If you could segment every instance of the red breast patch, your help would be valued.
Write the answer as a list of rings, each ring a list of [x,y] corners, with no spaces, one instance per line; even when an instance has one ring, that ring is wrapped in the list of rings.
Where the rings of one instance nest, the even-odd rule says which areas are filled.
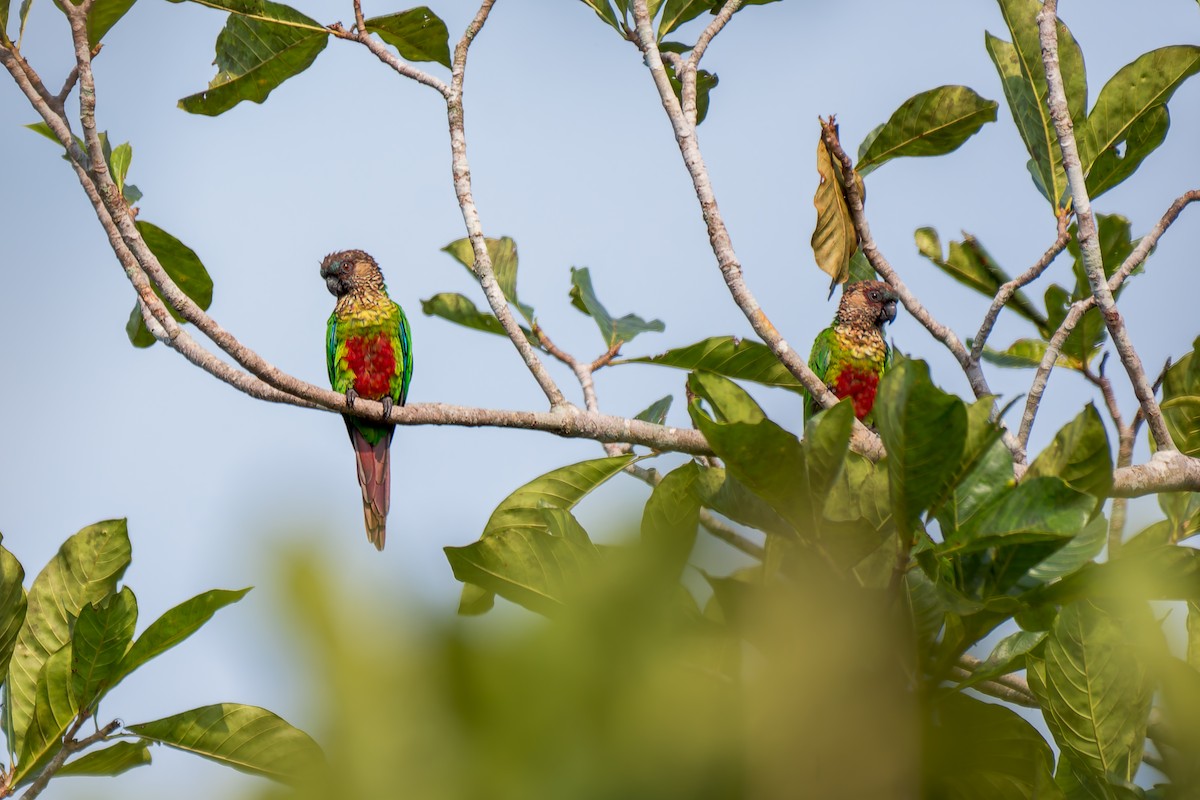
[[[354,376],[354,389],[359,396],[367,399],[378,400],[389,394],[396,367],[392,343],[386,334],[380,333],[372,335],[348,338],[346,346],[346,356],[348,365]]]
[[[861,370],[850,367],[843,370],[837,377],[833,387],[834,394],[840,398],[852,397],[856,417],[861,420],[872,410],[875,399],[880,375],[872,371]]]

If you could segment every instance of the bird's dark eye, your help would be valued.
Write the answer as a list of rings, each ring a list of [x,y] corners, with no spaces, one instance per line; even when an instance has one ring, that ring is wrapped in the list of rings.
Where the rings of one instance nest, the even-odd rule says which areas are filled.
[[[869,294],[870,299],[874,302],[879,302],[881,299],[880,291],[876,290],[872,290]]]

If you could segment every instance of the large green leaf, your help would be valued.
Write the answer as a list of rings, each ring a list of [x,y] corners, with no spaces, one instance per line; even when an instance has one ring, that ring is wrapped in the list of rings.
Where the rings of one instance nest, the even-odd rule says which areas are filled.
[[[448,43],[448,31],[444,22],[425,5],[389,15],[370,18],[364,21],[366,30],[377,34],[387,43],[397,48],[402,57],[410,61],[433,61],[450,68],[451,61]]]
[[[163,268],[180,289],[202,309],[208,309],[212,302],[213,282],[205,267],[194,251],[175,237],[148,221],[138,220],[136,225],[147,245],[157,258]],[[136,300],[125,329],[131,342],[138,347],[148,347],[156,341],[145,325],[138,302]],[[176,320],[182,320],[182,316],[168,305],[169,309]]]
[[[118,676],[120,662],[133,639],[138,614],[136,598],[127,585],[118,593],[111,595],[96,603],[85,605],[81,610],[71,633],[72,653],[71,673],[72,693],[79,709],[90,709],[114,683]]]
[[[778,535],[794,535],[794,530],[769,504],[740,483],[723,468],[709,467],[701,470],[692,488],[702,505],[742,525]]]
[[[27,604],[26,592],[23,586],[24,572],[22,565],[8,550],[0,546],[0,683],[7,677],[9,662],[26,614]]]
[[[182,750],[192,752],[241,771],[285,782],[297,782],[316,764],[323,762],[324,757],[320,748],[309,736],[270,711],[250,705],[222,703],[195,709],[155,721],[126,726],[129,730],[144,738]]]
[[[658,38],[661,39],[688,21],[711,9],[715,0],[665,0],[657,34]]]
[[[995,296],[1002,285],[1010,280],[1009,276],[974,237],[967,234],[962,242],[950,241],[948,256],[944,257],[938,232],[933,227],[922,227],[913,232],[918,252],[957,281],[990,298]],[[1035,324],[1043,335],[1050,336],[1045,315],[1038,310],[1024,293],[1018,289],[1005,307]]]
[[[1039,366],[1048,346],[1045,340],[1023,338],[1015,341],[1007,348],[1002,351],[995,350],[989,347],[985,347],[982,354],[984,360],[998,366],[1010,368],[1035,368]],[[1076,364],[1060,354],[1056,361],[1056,366],[1070,367]]]
[[[1162,140],[1167,122],[1161,110],[1183,81],[1200,71],[1200,46],[1178,45],[1160,48],[1144,54],[1119,70],[1103,87],[1078,136],[1081,163],[1086,174],[1109,152],[1124,148],[1124,159],[1134,159],[1132,166],[1124,167],[1122,178],[1133,171],[1144,157]],[[1134,127],[1140,123],[1142,127],[1136,134],[1138,143],[1133,147],[1126,146],[1129,139],[1135,135]],[[1158,116],[1158,120],[1143,120],[1148,115]],[[1106,182],[1109,186],[1116,184],[1109,177]]]
[[[541,527],[508,528],[485,536],[465,547],[445,547],[444,551],[457,579],[470,586],[476,586],[490,594],[497,594],[532,611],[548,615],[555,613],[566,601],[570,593],[587,573],[587,568],[598,556],[598,552],[589,540],[551,534],[550,525],[555,519],[544,512]],[[562,507],[543,510],[566,512]]]
[[[148,626],[123,656],[114,676],[114,684],[151,659],[172,648],[190,636],[211,619],[216,611],[241,599],[250,591],[249,587],[239,590],[229,590],[215,589],[204,592],[170,609]]]
[[[88,753],[66,764],[58,771],[57,776],[116,776],[136,767],[151,764],[151,756],[148,741],[141,740],[136,742],[120,741],[106,748]]]
[[[216,116],[247,100],[260,104],[283,82],[308,68],[328,43],[329,31],[314,20],[288,6],[266,0],[192,0],[203,5],[232,12],[217,39],[215,63],[218,71],[207,89],[179,100],[179,107],[190,113]]]
[[[586,495],[620,471],[635,459],[631,454],[584,461],[556,469],[521,486],[502,501],[493,512],[485,526],[482,536],[487,537],[509,530],[533,529],[544,530],[546,525],[541,511],[542,507],[571,509]]]
[[[830,493],[841,475],[849,449],[850,438],[854,421],[853,400],[844,399],[831,408],[823,410],[806,421],[803,445],[805,450],[810,489],[816,497],[825,497]]]
[[[755,423],[766,419],[766,415],[751,395],[735,383],[719,375],[698,371],[688,376],[687,387],[693,400],[698,399],[705,401],[711,410],[714,419],[719,422],[740,422]]]
[[[61,747],[61,739],[77,713],[78,706],[72,693],[72,659],[71,646],[68,642],[44,661],[39,671],[35,694],[35,703],[28,727],[24,730],[20,748],[20,755],[12,784],[18,785],[33,777]]]
[[[709,338],[688,346],[667,351],[659,355],[626,359],[614,363],[640,363],[655,364],[687,370],[712,372],[733,379],[742,380],[799,391],[801,386],[794,376],[782,365],[767,346],[754,340],[726,336]]]
[[[1132,781],[1140,765],[1153,691],[1148,664],[1129,631],[1130,623],[1085,599],[1065,606],[1051,629],[1045,648],[1045,684],[1039,693],[1042,709],[1060,747],[1096,777]],[[1145,621],[1153,622],[1148,612]]]
[[[946,85],[917,94],[904,102],[882,127],[873,131],[871,140],[860,153],[856,170],[863,176],[891,159],[904,156],[937,156],[954,151],[985,124],[996,120],[998,103],[982,97],[966,86]]]
[[[699,520],[700,503],[694,490],[701,468],[694,462],[690,461],[667,474],[654,489],[644,508],[640,530],[642,539],[661,560],[665,568],[678,577],[686,565],[695,542]]]
[[[849,274],[850,261],[858,248],[857,234],[843,193],[844,181],[840,165],[829,152],[823,139],[819,139],[817,149],[817,168],[819,179],[813,201],[817,214],[816,226],[811,237],[811,244],[818,267],[831,277],[833,284],[845,282]]]
[[[1044,583],[1071,574],[1093,560],[1100,553],[1107,541],[1108,522],[1103,515],[1098,515],[1087,523],[1085,527],[1074,535],[1069,542],[1044,561],[1029,570],[1028,577],[1033,582]]]
[[[460,293],[440,293],[420,302],[425,315],[436,316],[469,328],[507,337],[507,333],[499,321],[490,311],[484,312],[479,310],[470,299]],[[526,327],[522,325],[521,330],[531,345],[540,347],[540,343],[535,335]]]
[[[722,459],[729,474],[765,501],[796,530],[812,535],[813,505],[806,486],[807,474],[804,452],[796,437],[770,420],[721,422],[710,417],[702,410],[698,398],[689,403],[689,412],[695,425],[704,435],[716,454]]]
[[[991,418],[992,398],[984,398],[967,407],[967,432],[962,457],[955,477],[946,482],[943,494],[931,503],[930,511],[937,518],[945,536],[962,526],[969,517],[994,498],[997,493],[1012,482],[1013,463],[1011,454],[1001,440],[1001,431]]]
[[[1047,539],[1064,540],[1083,530],[1095,506],[1095,499],[1075,490],[1057,477],[1029,477],[1006,491],[971,518],[951,536],[947,537],[943,551],[974,552],[1008,543],[1042,541]]]
[[[597,298],[592,285],[588,268],[572,268],[570,296],[574,305],[589,316],[595,321],[606,344],[609,348],[618,347],[623,343],[630,341],[639,334],[650,331],[661,332],[665,330],[665,325],[659,320],[652,320],[648,322],[635,314],[628,314],[617,319],[613,318]]]
[[[1200,456],[1200,355],[1200,336],[1193,342],[1193,351],[1183,356],[1167,370],[1163,383],[1162,412],[1173,441],[1179,450],[1188,456]]]
[[[899,358],[881,380],[875,407],[875,417],[888,454],[887,461],[890,476],[893,515],[903,534],[910,538],[920,514],[944,493],[958,470],[965,445],[968,427],[966,405],[959,399],[933,386],[926,362]]]
[[[1086,176],[1086,186],[1091,197],[1097,197],[1123,181],[1135,172],[1140,163],[1165,140],[1170,124],[1170,116],[1165,104],[1148,109],[1129,126],[1123,147],[1110,148],[1099,155]]]
[[[924,789],[922,796],[947,800],[1026,800],[1032,798],[1051,800],[1065,797],[1053,782],[1052,771],[1055,755],[1040,733],[1011,709],[960,694],[952,694],[937,701],[927,732],[924,766]]]
[[[1026,479],[1041,476],[1056,476],[1078,491],[1102,498],[1107,497],[1112,484],[1113,462],[1106,429],[1094,405],[1089,402],[1077,416],[1057,433],[1053,442],[1034,460],[1026,474]]]
[[[130,562],[130,547],[125,520],[110,520],[86,527],[69,538],[60,548],[57,554],[36,577],[29,591],[27,612],[14,649],[7,682],[8,698],[7,706],[16,738],[8,743],[17,753],[22,751],[26,728],[33,716],[40,674],[47,659],[70,641],[70,624],[84,606],[98,601],[111,593]],[[65,667],[70,670],[69,652]]]
[[[1056,134],[1049,114],[1048,91],[1041,55],[1036,17],[1041,12],[1041,3],[1036,0],[999,0],[1000,8],[1012,38],[1011,44],[986,33],[985,43],[1000,76],[1006,98],[1018,130],[1031,157],[1030,170],[1039,189],[1055,209],[1066,207],[1067,185]],[[1082,52],[1068,29],[1059,18],[1057,28],[1060,65],[1071,118],[1079,125],[1087,114],[1087,84]]]
[[[497,283],[508,301],[514,305],[528,323],[533,324],[534,308],[519,302],[516,285],[519,260],[515,241],[509,237],[503,237],[499,239],[486,238],[485,243]],[[469,270],[474,276],[474,254],[469,238],[463,238],[450,243],[441,249]]]
[[[504,588],[503,596],[541,613],[557,605],[557,600],[550,604],[538,591],[527,590],[522,580],[510,580],[511,575],[503,574],[506,558],[513,558],[512,571],[524,578],[526,572],[541,568],[543,563],[557,552],[573,552],[574,543],[547,535],[546,508],[570,509],[595,488],[619,472],[636,458],[630,454],[581,462],[551,471],[518,488],[501,502],[490,516],[480,540],[464,547],[444,547],[456,576],[473,575],[484,583],[461,577],[465,584],[459,608],[461,614],[479,614],[491,609],[497,585]],[[489,545],[483,543],[493,537],[502,537]]]

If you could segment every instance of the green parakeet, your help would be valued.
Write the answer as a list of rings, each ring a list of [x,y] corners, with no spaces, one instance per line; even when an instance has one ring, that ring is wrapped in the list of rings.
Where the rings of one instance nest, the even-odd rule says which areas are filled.
[[[891,364],[892,352],[883,334],[883,326],[896,318],[897,296],[885,282],[874,280],[845,283],[837,312],[831,325],[819,333],[814,342],[808,365],[838,398],[852,397],[856,417],[870,424],[879,380]],[[810,397],[807,405],[809,418],[822,408]]]

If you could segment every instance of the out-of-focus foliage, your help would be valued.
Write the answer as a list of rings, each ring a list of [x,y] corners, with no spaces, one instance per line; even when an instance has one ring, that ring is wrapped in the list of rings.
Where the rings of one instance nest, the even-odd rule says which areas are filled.
[[[154,722],[128,725],[98,721],[91,731],[85,726],[106,694],[140,666],[191,636],[220,608],[241,599],[250,590],[205,592],[166,612],[135,638],[138,610],[135,595],[128,586],[117,588],[132,556],[126,520],[110,520],[91,525],[71,536],[25,592],[21,564],[0,545],[0,681],[3,691],[3,732],[10,763],[0,766],[0,798],[33,781],[56,759],[71,758],[47,775],[117,775],[151,761],[149,746],[156,742],[187,750],[239,769],[284,781],[296,780],[323,762],[322,751],[310,737],[264,709],[235,703],[197,709]],[[91,749],[73,746],[95,730],[104,732],[90,742]],[[130,738],[105,747],[99,746],[120,737]]]

